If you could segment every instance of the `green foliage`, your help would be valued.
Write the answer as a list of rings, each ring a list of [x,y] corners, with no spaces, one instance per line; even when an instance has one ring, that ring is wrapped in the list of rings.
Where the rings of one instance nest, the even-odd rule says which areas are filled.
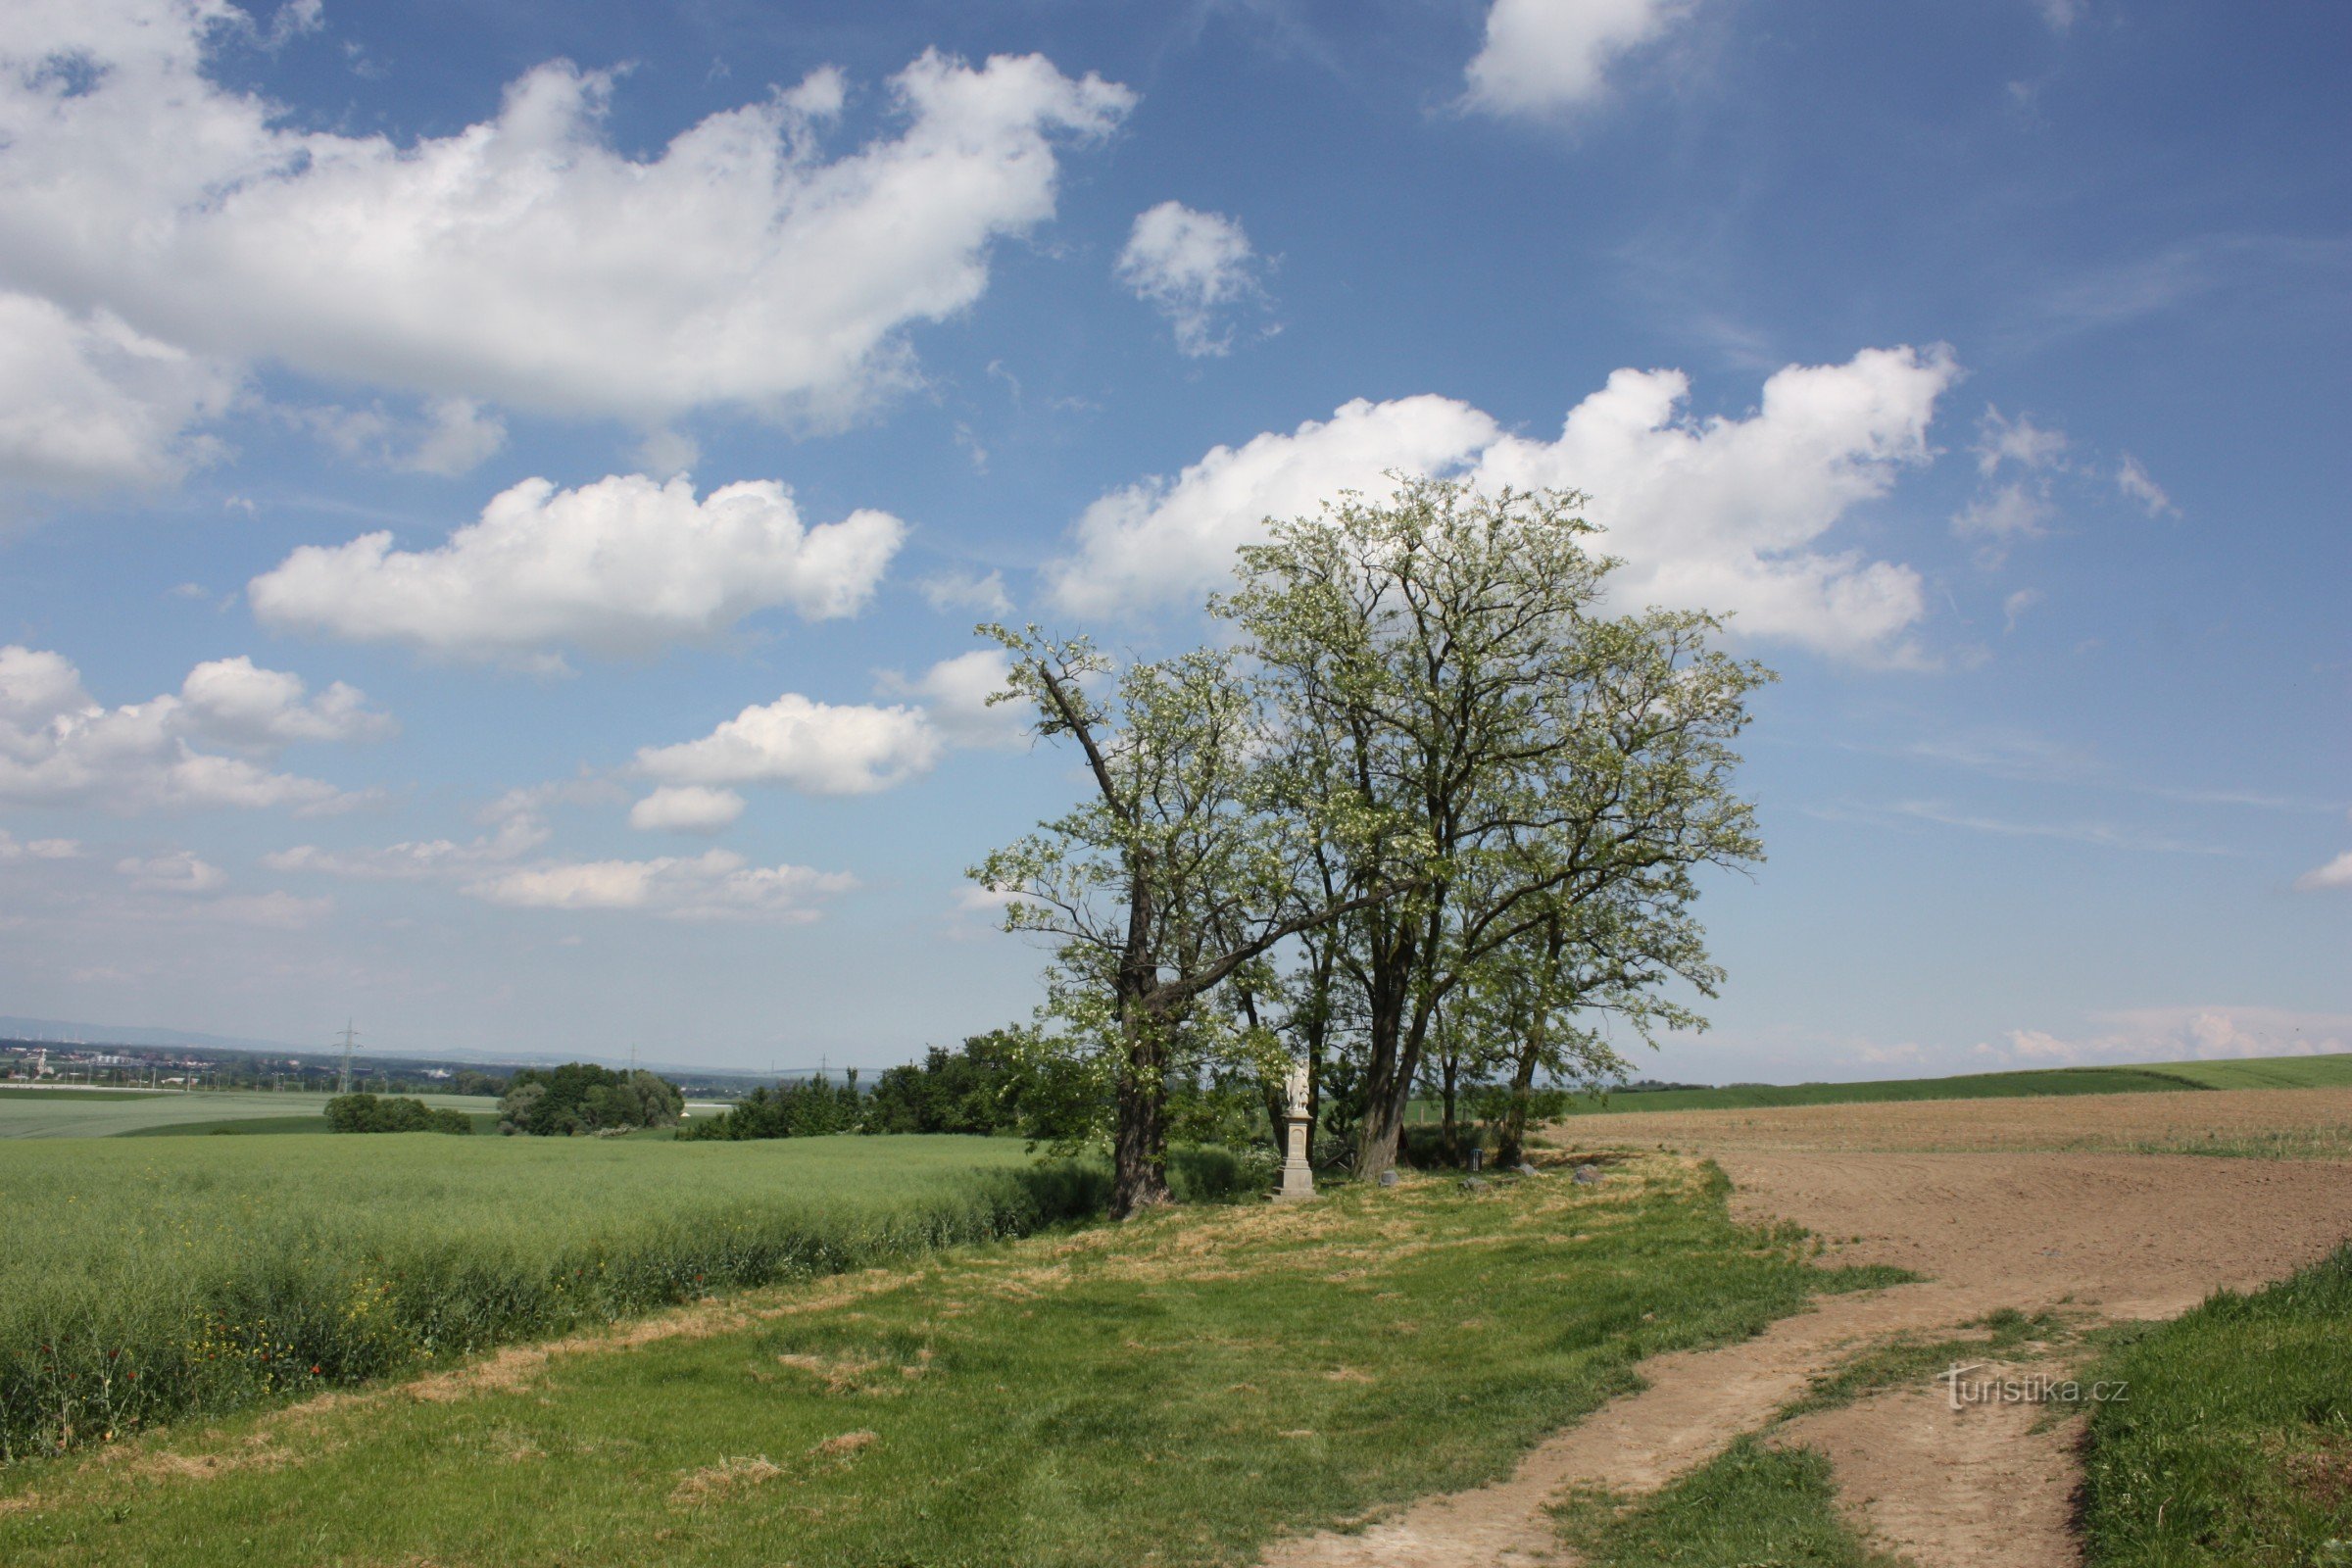
[[[2123,1332],[2112,1349],[2078,1379],[2127,1384],[2126,1397],[2095,1404],[2089,1425],[2083,1523],[2091,1562],[2100,1568],[2281,1568],[2352,1560],[2352,1248],[2250,1296],[2224,1291],[2177,1320]]]
[[[418,1100],[408,1098],[383,1098],[363,1092],[330,1099],[324,1111],[329,1130],[336,1133],[394,1133],[430,1132],[465,1136],[472,1133],[471,1119],[461,1111],[429,1108]]]
[[[618,1071],[590,1063],[573,1062],[552,1069],[523,1069],[514,1074],[499,1103],[502,1132],[556,1136],[624,1132],[638,1128],[675,1126],[682,1117],[684,1097],[678,1087],[646,1070]]]
[[[814,1139],[710,1150],[666,1140],[352,1139],[321,1137],[0,1144],[0,1462],[60,1450],[201,1412],[218,1412],[408,1369],[516,1339],[612,1321],[712,1292],[865,1266],[941,1246],[1017,1234],[1101,1209],[1108,1184],[1098,1167],[1030,1162],[1016,1146],[965,1139]]]
[[[1584,1494],[1558,1509],[1563,1534],[1589,1568],[1896,1568],[1894,1561],[1869,1550],[1839,1517],[1830,1460],[1812,1448],[1768,1448],[1751,1438],[1741,1438],[1715,1459],[1651,1495],[1621,1509],[1606,1495]]]
[[[758,1088],[719,1115],[687,1122],[678,1130],[680,1140],[728,1141],[824,1136],[865,1130],[863,1099],[858,1092],[857,1069],[851,1069],[845,1082],[837,1086],[823,1073],[803,1081]]]
[[[322,1116],[327,1095],[318,1093],[206,1090],[190,1093],[106,1093],[55,1102],[43,1094],[0,1099],[0,1143],[21,1139],[87,1139],[155,1132],[183,1125],[308,1118],[310,1132],[325,1132]],[[495,1112],[495,1101],[426,1093],[416,1097],[431,1107],[457,1109],[478,1117]]]
[[[1796,1242],[1733,1226],[1720,1190],[1661,1159],[1591,1189],[1548,1177],[1465,1193],[1450,1181],[1334,1192],[1308,1211],[1175,1210],[1109,1232],[978,1249],[860,1282],[854,1303],[784,1298],[741,1327],[564,1357],[546,1378],[454,1402],[379,1400],[267,1429],[293,1462],[229,1471],[197,1485],[157,1485],[133,1466],[39,1466],[17,1484],[41,1494],[38,1509],[0,1513],[0,1559],[28,1568],[246,1568],[255,1562],[591,1562],[615,1568],[868,1568],[884,1564],[1220,1568],[1254,1562],[1281,1532],[1337,1525],[1378,1506],[1504,1477],[1529,1446],[1634,1386],[1641,1357],[1747,1337],[1823,1290],[1886,1280],[1814,1268]],[[732,1461],[773,1474],[699,1500],[679,1497],[681,1483]],[[258,1422],[174,1437],[181,1450],[247,1453]],[[758,1152],[654,1145],[620,1149],[722,1157]],[[852,1454],[821,1446],[855,1431],[874,1436]]]

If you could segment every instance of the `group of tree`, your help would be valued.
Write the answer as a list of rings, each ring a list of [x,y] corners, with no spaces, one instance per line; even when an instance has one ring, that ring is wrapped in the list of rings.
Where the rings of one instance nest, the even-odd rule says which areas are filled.
[[[1059,1057],[1030,1049],[1026,1030],[997,1030],[968,1038],[955,1051],[933,1046],[922,1062],[890,1067],[865,1086],[855,1068],[838,1084],[823,1074],[754,1091],[719,1115],[686,1122],[678,1136],[698,1140],[761,1139],[845,1133],[1009,1135],[1046,1143],[1081,1136],[1096,1120],[1092,1107],[1079,1102],[1092,1085]]]
[[[614,1070],[593,1063],[571,1062],[550,1069],[527,1068],[515,1071],[498,1104],[499,1125],[501,1133],[559,1136],[612,1133],[678,1125],[683,1113],[683,1096],[678,1087],[647,1070]]]
[[[338,1133],[387,1133],[429,1132],[470,1136],[472,1120],[461,1110],[428,1107],[418,1099],[381,1097],[367,1092],[332,1097],[324,1109],[330,1130]]]
[[[1613,1036],[1704,1025],[1672,992],[1712,997],[1719,979],[1691,911],[1698,868],[1760,858],[1750,807],[1732,788],[1747,695],[1771,674],[1715,647],[1721,622],[1698,612],[1614,610],[1610,572],[1573,492],[1485,494],[1445,480],[1407,479],[1383,501],[1349,494],[1312,517],[1267,520],[1264,541],[1241,550],[1235,588],[1207,605],[1228,631],[1211,646],[1119,667],[1087,638],[985,626],[1011,659],[1003,701],[1028,708],[1038,736],[1073,747],[1089,783],[1082,803],[971,869],[977,882],[1008,898],[1006,927],[1049,939],[1048,1000],[1023,1049],[1056,1062],[1082,1128],[1059,1130],[1063,1142],[1106,1137],[1113,1153],[1115,1214],[1167,1200],[1165,1153],[1187,1087],[1247,1081],[1278,1119],[1287,1061],[1306,1062],[1309,1114],[1364,1177],[1392,1167],[1416,1088],[1440,1092],[1450,1144],[1469,1089],[1480,1085],[1513,1159],[1545,1086],[1620,1076]]]

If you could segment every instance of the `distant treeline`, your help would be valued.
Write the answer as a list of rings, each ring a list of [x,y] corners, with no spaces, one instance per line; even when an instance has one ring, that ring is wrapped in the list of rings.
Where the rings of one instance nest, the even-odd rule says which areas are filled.
[[[1014,1031],[1001,1030],[968,1038],[957,1051],[931,1047],[923,1063],[889,1067],[867,1086],[854,1067],[837,1083],[825,1075],[755,1091],[718,1116],[686,1122],[678,1134],[683,1139],[740,1140],[843,1134],[932,1133],[1019,1136],[1042,1141],[1081,1136],[1093,1114],[1051,1070],[1043,1073]]]
[[[324,1109],[330,1130],[339,1133],[386,1133],[430,1132],[459,1135],[471,1135],[471,1120],[460,1110],[430,1108],[414,1098],[387,1098],[368,1093],[356,1093],[332,1098]]]

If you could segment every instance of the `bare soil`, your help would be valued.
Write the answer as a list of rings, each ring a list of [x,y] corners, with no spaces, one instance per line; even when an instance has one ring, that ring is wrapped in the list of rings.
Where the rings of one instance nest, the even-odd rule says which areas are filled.
[[[1949,1339],[1995,1309],[2073,1312],[2086,1320],[2170,1317],[2221,1288],[2252,1288],[2321,1258],[2352,1233],[2352,1161],[2067,1151],[2196,1146],[2290,1129],[2352,1127],[2352,1090],[2286,1090],[1864,1104],[1624,1115],[1568,1121],[1550,1130],[1555,1148],[1657,1145],[1713,1156],[1735,1182],[1735,1212],[1747,1221],[1794,1220],[1825,1240],[1830,1262],[1897,1264],[1929,1278],[1863,1297],[1835,1297],[1737,1347],[1657,1357],[1642,1367],[1649,1385],[1539,1446],[1504,1483],[1421,1501],[1357,1533],[1297,1538],[1267,1555],[1267,1568],[1477,1568],[1565,1561],[1544,1507],[1572,1489],[1638,1494],[1657,1489],[1764,1426],[1818,1377],[1892,1335]],[[1818,1446],[1833,1460],[1848,1519],[1874,1544],[1925,1568],[2053,1568],[2080,1560],[2069,1527],[2079,1426],[2035,1405],[1987,1403],[1954,1409],[1946,1390],[1935,1386],[1894,1389],[1779,1426],[1774,1441]]]

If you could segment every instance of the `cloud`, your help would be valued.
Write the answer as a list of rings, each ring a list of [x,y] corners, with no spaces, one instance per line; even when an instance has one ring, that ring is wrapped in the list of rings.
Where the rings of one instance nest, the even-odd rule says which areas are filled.
[[[889,514],[863,509],[837,522],[807,528],[786,486],[771,480],[724,485],[698,503],[691,480],[627,474],[562,491],[546,479],[528,479],[493,498],[480,516],[433,550],[396,551],[389,531],[368,534],[338,547],[304,546],[246,588],[256,615],[265,625],[356,641],[385,641],[450,657],[551,664],[564,646],[606,655],[644,654],[671,641],[709,639],[756,612],[783,606],[811,620],[848,616],[862,610],[905,535],[905,525]]]
[[[386,714],[367,709],[364,692],[337,680],[316,698],[306,698],[306,684],[294,674],[258,667],[247,656],[199,663],[185,679],[180,696],[191,727],[208,738],[243,747],[274,749],[302,741],[349,742],[381,739],[397,732],[397,724]]]
[[[1954,536],[1980,542],[1982,559],[1988,564],[1997,564],[2013,542],[2044,538],[2057,510],[2044,491],[2024,483],[2010,483],[1976,498],[1950,519]]]
[[[2061,430],[2035,425],[2028,415],[2011,421],[1989,403],[1980,421],[1980,437],[1975,449],[1980,474],[1990,478],[2004,464],[2014,464],[2034,472],[2062,466],[2071,441]]]
[[[1240,220],[1221,214],[1197,211],[1170,199],[1138,215],[1115,268],[1115,276],[1137,296],[1170,320],[1179,352],[1188,357],[1219,356],[1229,352],[1234,331],[1225,315],[1236,307],[1264,303],[1255,255]]]
[[[22,842],[5,829],[0,829],[0,863],[26,860],[58,860],[75,858],[82,853],[78,841],[55,837]]]
[[[1345,488],[1385,494],[1384,469],[1457,474],[1485,487],[1581,489],[1592,496],[1586,514],[1608,529],[1600,547],[1626,561],[1613,585],[1622,603],[1737,612],[1741,632],[1863,661],[1911,658],[1900,638],[1926,614],[1921,579],[1914,569],[1817,545],[1854,506],[1886,493],[1902,470],[1931,460],[1927,434],[1938,396],[1960,373],[1945,350],[1867,349],[1843,365],[1783,368],[1765,382],[1759,407],[1745,417],[1693,418],[1684,412],[1690,384],[1680,371],[1620,369],[1570,412],[1555,441],[1504,434],[1493,417],[1461,402],[1431,396],[1344,406],[1330,420],[1258,436],[1240,448],[1217,447],[1174,479],[1152,479],[1102,497],[1077,521],[1075,554],[1047,569],[1055,598],[1072,613],[1099,614],[1133,606],[1192,599],[1227,580],[1236,547],[1260,537],[1265,516],[1309,514]]]
[[[953,610],[974,611],[985,614],[1000,615],[1009,613],[1014,606],[1005,589],[1002,570],[992,570],[983,575],[975,571],[950,571],[935,574],[921,581],[917,587],[932,609],[943,613]]]
[[[649,912],[667,918],[770,920],[803,923],[819,917],[811,902],[850,891],[859,885],[852,875],[787,864],[757,868],[733,852],[713,850],[700,857],[627,860],[551,862],[484,878],[463,889],[469,896],[509,907]]]
[[[2150,517],[2168,514],[2178,515],[2179,508],[2173,504],[2165,490],[2156,483],[2136,458],[2128,454],[2120,462],[2114,478],[2121,494],[2142,506]]]
[[[741,816],[746,808],[745,798],[733,791],[697,785],[672,785],[658,788],[633,806],[627,817],[631,826],[640,830],[711,833],[730,825]]]
[[[288,416],[323,439],[343,455],[396,469],[453,478],[469,471],[504,447],[508,433],[505,421],[468,398],[445,397],[428,400],[417,418],[403,419],[387,412],[380,402],[361,410],[331,405],[289,411]]]
[[[1603,94],[1609,71],[1628,56],[1658,40],[1694,8],[1690,0],[1495,0],[1488,14],[1483,46],[1467,67],[1466,106],[1500,116],[1551,117],[1587,104]]]
[[[2347,852],[2297,878],[2293,886],[2300,891],[2313,891],[2352,889],[2352,852]]]
[[[1430,472],[1455,468],[1499,434],[1492,417],[1458,401],[1424,395],[1376,404],[1359,398],[1340,408],[1328,421],[1306,421],[1291,433],[1261,433],[1239,448],[1217,446],[1172,480],[1157,477],[1106,494],[1088,507],[1076,524],[1076,554],[1046,568],[1051,591],[1063,610],[1099,616],[1123,608],[1191,599],[1227,580],[1236,547],[1258,537],[1264,517],[1311,514],[1343,488],[1375,488],[1385,467]]]
[[[940,738],[922,710],[906,706],[830,705],[789,692],[768,705],[748,707],[700,740],[639,750],[631,771],[663,783],[703,785],[778,784],[811,795],[855,795],[884,790],[933,766],[940,750]]]
[[[2064,36],[2087,11],[2086,0],[2034,0],[2034,6],[2045,24],[2054,32]]]
[[[2012,592],[2003,600],[2004,623],[2004,633],[2014,631],[2025,614],[2043,602],[2044,596],[2039,590],[2028,588]]]
[[[0,290],[0,482],[22,490],[73,495],[152,489],[172,483],[221,455],[219,443],[196,428],[222,416],[240,388],[236,371],[141,333],[107,310],[71,310],[38,297]]]
[[[1973,1051],[1981,1058],[2034,1065],[2058,1065],[2095,1061],[2154,1062],[2309,1054],[2352,1050],[2352,1015],[2307,1012],[2270,1006],[2211,1004],[2130,1009],[2089,1013],[2090,1032],[2061,1036],[2044,1030],[2017,1029],[2005,1031],[1999,1044],[1980,1043]]]
[[[147,858],[129,858],[119,861],[116,868],[119,873],[131,878],[131,885],[139,890],[193,894],[213,892],[227,883],[226,873],[187,850]]]
[[[150,808],[292,808],[308,815],[344,808],[365,800],[318,780],[270,771],[250,759],[199,751],[191,741],[209,740],[266,753],[298,739],[355,740],[386,732],[390,720],[365,710],[363,694],[339,683],[310,701],[298,677],[259,668],[243,658],[197,665],[180,693],[107,710],[84,692],[77,669],[60,655],[12,645],[0,649],[0,805],[85,806],[127,813]]]
[[[969,748],[1007,749],[1024,745],[1029,737],[1030,712],[1021,703],[989,704],[988,698],[1006,689],[1010,666],[1008,657],[1002,649],[979,649],[938,662],[911,680],[894,671],[884,671],[878,682],[884,694],[920,700],[930,722],[944,741]]]
[[[146,332],[203,354],[274,361],[323,378],[570,415],[662,422],[699,406],[733,404],[780,417],[837,418],[912,378],[904,329],[962,312],[986,290],[991,246],[1054,217],[1061,145],[1107,135],[1135,101],[1128,89],[1096,78],[1070,79],[1041,57],[995,57],[980,66],[926,52],[888,82],[889,131],[834,157],[822,145],[847,96],[836,70],[698,122],[644,159],[619,152],[605,130],[617,76],[557,60],[511,82],[496,115],[444,135],[406,139],[307,129],[277,105],[206,74],[214,47],[248,22],[227,0],[55,0],[8,10],[0,46],[0,267],[65,305],[104,304]]]

